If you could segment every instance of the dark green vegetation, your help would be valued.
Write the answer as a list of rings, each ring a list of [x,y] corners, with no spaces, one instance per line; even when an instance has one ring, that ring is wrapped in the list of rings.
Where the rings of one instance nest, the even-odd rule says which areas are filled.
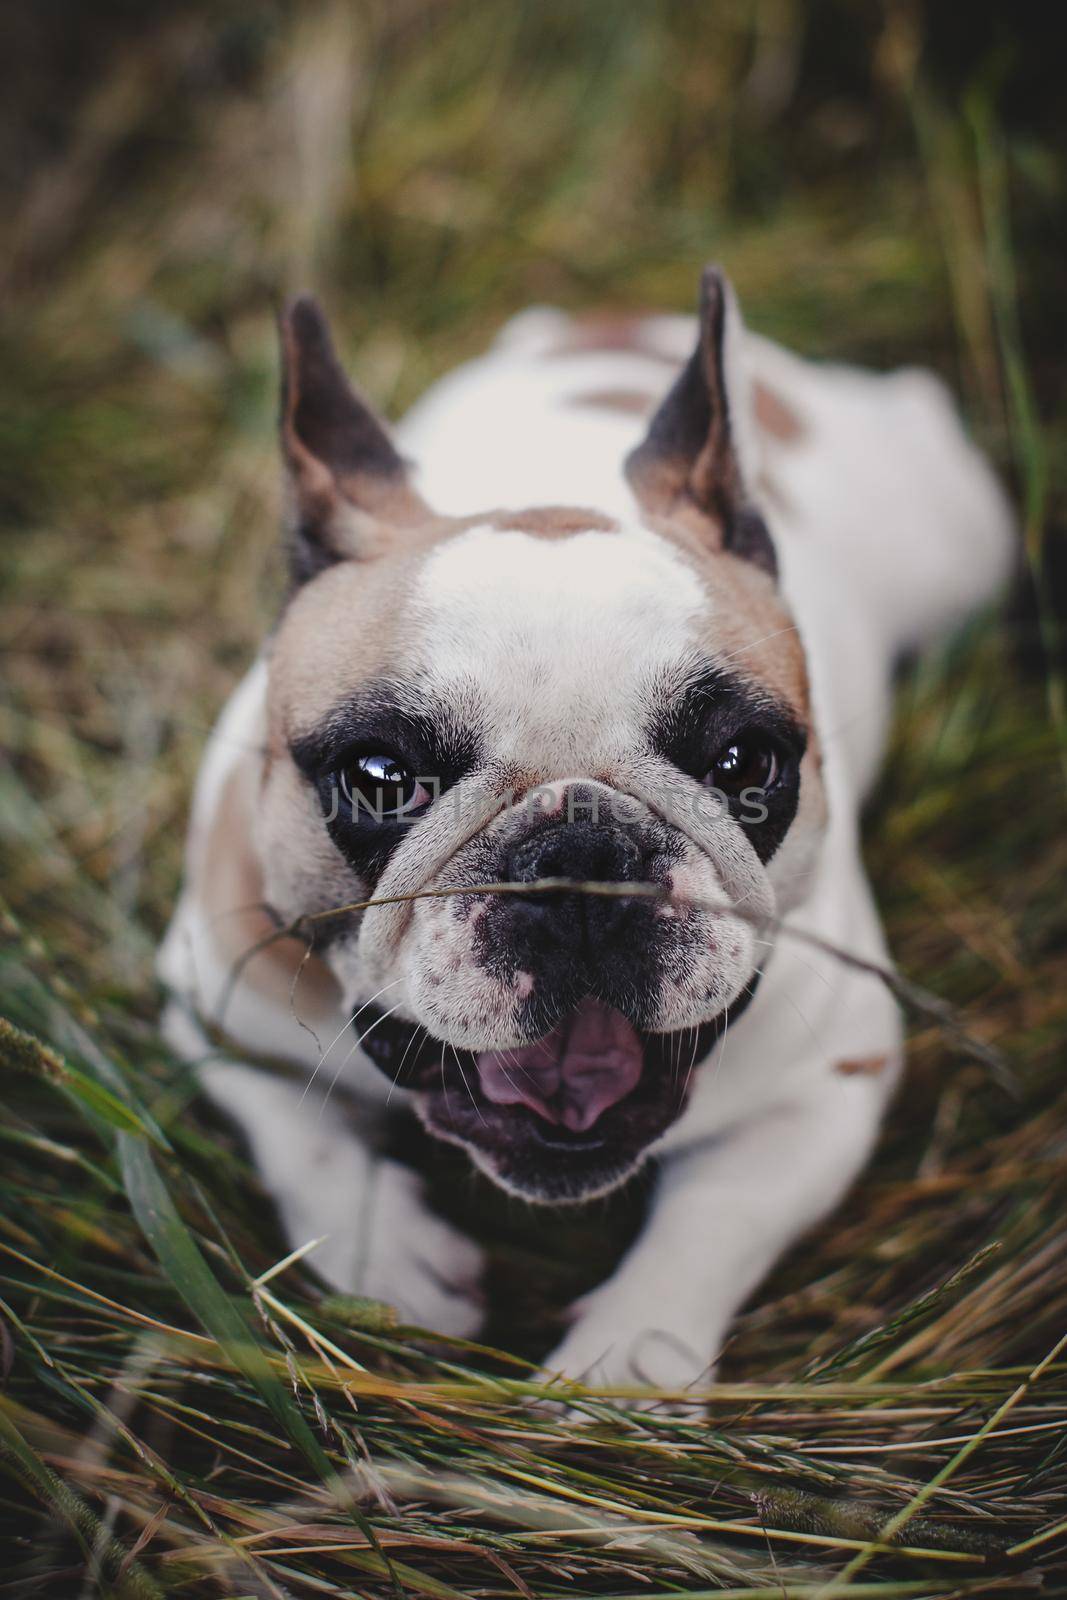
[[[0,364],[0,509],[4,530],[3,998],[0,1183],[0,1595],[667,1595],[972,1595],[1067,1594],[1067,1305],[1063,714],[1055,615],[1064,493],[1062,94],[1058,52],[1037,8],[900,4],[579,0],[120,6],[8,7],[2,150],[5,316]],[[1020,1087],[1015,1099],[934,1022],[915,1023],[908,1078],[873,1166],[840,1214],[793,1255],[743,1319],[701,1423],[590,1402],[584,1430],[533,1407],[518,1360],[408,1344],[379,1307],[327,1303],[299,1264],[264,1282],[283,1250],[238,1149],[155,1039],[151,953],[176,887],[188,789],[211,717],[258,643],[278,592],[273,306],[279,291],[312,285],[325,295],[363,385],[393,413],[528,300],[688,307],[705,258],[726,262],[754,325],[813,354],[931,363],[947,374],[1013,485],[1026,523],[1027,574],[1012,605],[903,679],[896,736],[869,826],[869,853],[901,969],[959,1008],[972,1035],[1004,1052]],[[559,1228],[562,1264],[532,1221],[463,1188],[459,1204],[491,1223],[501,1304],[493,1336],[512,1350],[545,1348],[554,1307],[602,1267],[599,1215]]]

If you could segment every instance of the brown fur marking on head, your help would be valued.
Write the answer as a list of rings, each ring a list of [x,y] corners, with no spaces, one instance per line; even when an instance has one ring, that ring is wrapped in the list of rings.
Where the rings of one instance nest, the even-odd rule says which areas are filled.
[[[293,594],[271,645],[268,702],[268,735],[271,752],[280,752],[292,738],[318,723],[347,695],[371,679],[386,674],[403,646],[406,612],[404,599],[419,563],[443,530],[440,522],[419,532],[427,537],[393,542],[372,560],[338,562]]]
[[[783,443],[799,443],[805,438],[807,431],[804,423],[795,410],[785,402],[781,395],[762,380],[758,379],[753,382],[753,407],[757,425],[765,433]]]
[[[660,350],[650,337],[649,315],[643,314],[605,312],[584,314],[570,318],[564,332],[543,354],[549,359],[589,353],[631,353],[674,366],[678,365],[675,357]]]
[[[566,404],[573,407],[608,410],[630,415],[648,416],[656,402],[656,397],[645,391],[620,387],[597,389],[578,392],[567,397]]]
[[[780,600],[772,581],[752,565],[728,554],[712,553],[696,564],[713,599],[714,658],[740,676],[754,679],[787,703],[806,727],[810,722],[810,695],[804,651],[793,618]]]
[[[588,531],[617,532],[619,526],[617,522],[603,513],[590,508],[569,506],[548,505],[513,511],[506,510],[490,513],[487,517],[471,519],[476,522],[486,522],[498,531],[516,531],[528,533],[535,537],[551,539]]]
[[[682,502],[668,515],[645,515],[645,525],[680,551],[695,568],[714,603],[707,646],[709,658],[767,688],[785,702],[804,725],[810,726],[810,697],[805,655],[797,629],[771,575],[752,563],[721,549],[718,526],[690,503]]]
[[[770,575],[750,562],[696,540],[694,528],[683,529],[676,517],[657,521],[656,530],[684,550],[696,568],[712,601],[704,647],[708,659],[730,674],[744,680],[787,705],[807,734],[807,745],[800,765],[800,802],[790,832],[795,837],[817,834],[827,819],[827,800],[822,778],[822,751],[813,719],[806,656],[798,630]]]

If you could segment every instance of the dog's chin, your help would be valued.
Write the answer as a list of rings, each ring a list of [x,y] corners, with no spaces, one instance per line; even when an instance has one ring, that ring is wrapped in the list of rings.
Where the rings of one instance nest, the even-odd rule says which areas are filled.
[[[383,1016],[368,1035],[364,1048],[381,1070],[412,1093],[412,1106],[428,1133],[465,1149],[473,1163],[501,1188],[528,1201],[550,1204],[575,1203],[606,1195],[642,1168],[652,1148],[685,1109],[694,1072],[707,1057],[725,1026],[725,1014],[671,1033],[639,1030],[619,1014],[601,1006],[607,1025],[624,1034],[635,1056],[617,1098],[601,1093],[591,1105],[558,1114],[558,1107],[537,1102],[537,1095],[501,1094],[496,1078],[486,1067],[487,1056],[443,1043],[418,1025]],[[504,1082],[515,1085],[522,1071],[519,1052],[500,1051]],[[755,978],[728,1009],[735,1018],[754,993]]]
[[[605,1195],[631,1178],[644,1165],[651,1147],[683,1110],[689,1088],[685,1082],[692,1046],[691,1038],[680,1076],[657,1084],[644,1072],[640,1084],[624,1100],[603,1113],[589,1130],[578,1132],[547,1122],[523,1105],[495,1106],[480,1093],[466,1062],[463,1066],[470,1092],[457,1080],[416,1094],[414,1105],[423,1126],[437,1137],[465,1148],[473,1163],[504,1190],[526,1200],[546,1204],[576,1203]]]

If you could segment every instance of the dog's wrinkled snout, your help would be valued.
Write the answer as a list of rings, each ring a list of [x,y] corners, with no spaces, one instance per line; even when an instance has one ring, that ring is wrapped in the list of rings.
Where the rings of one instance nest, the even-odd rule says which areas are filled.
[[[543,879],[566,879],[578,883],[605,884],[635,882],[642,879],[642,855],[633,839],[619,826],[581,819],[542,825],[511,848],[507,858],[508,880],[517,883],[533,883]],[[550,890],[542,894],[514,896],[510,910],[516,932],[546,950],[579,943],[595,949],[624,938],[632,922],[635,902],[625,897]]]

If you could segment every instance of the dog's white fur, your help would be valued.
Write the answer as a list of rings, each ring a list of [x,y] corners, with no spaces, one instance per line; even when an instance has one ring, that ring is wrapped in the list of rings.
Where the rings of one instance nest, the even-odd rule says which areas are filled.
[[[769,873],[793,924],[880,964],[888,958],[859,853],[858,810],[874,781],[890,715],[890,670],[902,652],[925,645],[998,590],[1011,563],[1012,519],[989,469],[965,438],[942,384],[921,370],[883,376],[805,362],[731,322],[727,354],[738,447],[749,483],[762,490],[779,558],[782,590],[805,642],[829,818],[817,859],[796,859],[788,835]],[[688,613],[702,602],[692,571],[662,539],[640,527],[621,462],[643,432],[643,418],[581,400],[596,392],[662,392],[667,358],[684,361],[697,333],[691,318],[649,318],[637,349],[565,351],[570,321],[561,313],[536,308],[511,322],[488,355],[444,379],[418,404],[399,430],[400,447],[419,464],[419,491],[441,512],[465,513],[475,505],[592,505],[618,519],[624,534],[589,532],[554,541],[476,528],[440,546],[424,563],[412,604],[432,620],[433,651],[425,672],[442,681],[461,673],[475,650],[501,714],[547,746],[557,774],[576,774],[613,712],[592,686],[566,717],[536,701],[513,645],[516,618],[543,637],[549,629],[572,667],[590,647],[612,662],[612,691],[625,701],[627,662],[668,655],[685,640]],[[736,1311],[784,1248],[839,1202],[870,1149],[899,1068],[902,1028],[885,986],[786,936],[769,949],[757,997],[694,1076],[689,1106],[656,1147],[661,1167],[648,1225],[613,1277],[586,1296],[547,1368],[598,1381],[689,1385],[711,1369]],[[187,889],[161,952],[160,972],[175,997],[166,1016],[171,1040],[200,1067],[205,1088],[242,1126],[294,1246],[322,1238],[311,1262],[330,1283],[394,1302],[406,1318],[450,1334],[473,1334],[480,1318],[477,1248],[425,1209],[414,1176],[372,1152],[346,1122],[323,1114],[323,1087],[337,1074],[368,1103],[382,1103],[389,1085],[353,1045],[346,1009],[302,1021],[288,991],[269,999],[238,982],[227,1002],[225,1033],[250,1055],[283,1056],[318,1073],[313,1092],[210,1050],[197,1018],[217,1019],[229,975],[210,916]],[[266,667],[259,661],[235,693],[213,735],[196,790],[191,849],[195,852],[231,775],[263,746]],[[763,382],[803,424],[798,438],[756,428],[745,396]],[[589,593],[601,594],[596,633],[586,627]],[[395,970],[378,1001],[388,1009]]]

